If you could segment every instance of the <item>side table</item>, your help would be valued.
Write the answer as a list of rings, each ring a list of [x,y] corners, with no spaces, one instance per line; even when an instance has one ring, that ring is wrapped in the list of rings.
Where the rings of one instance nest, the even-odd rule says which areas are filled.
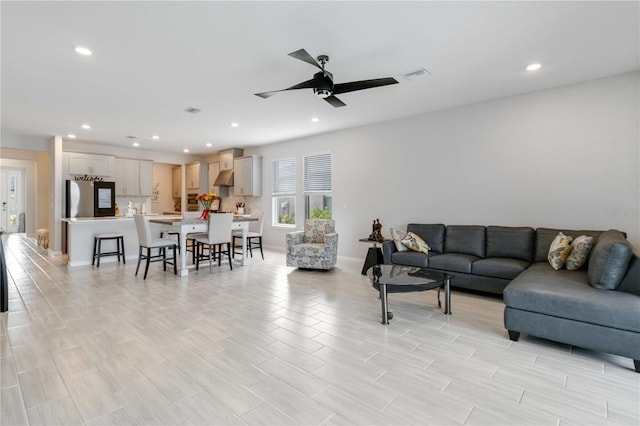
[[[375,265],[382,264],[383,262],[383,256],[381,247],[378,245],[383,242],[389,240],[386,239],[382,241],[371,240],[367,238],[363,238],[358,240],[360,242],[367,242],[373,244],[369,248],[367,254],[361,273],[362,275],[366,275],[368,269]]]

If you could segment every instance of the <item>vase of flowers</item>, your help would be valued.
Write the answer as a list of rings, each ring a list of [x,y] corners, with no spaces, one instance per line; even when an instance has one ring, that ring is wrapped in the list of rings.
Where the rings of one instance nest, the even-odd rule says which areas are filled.
[[[211,206],[213,201],[217,199],[217,195],[214,193],[208,193],[203,194],[199,194],[196,198],[200,203],[203,209],[202,215],[199,218],[203,220],[208,220],[209,216],[211,212]]]

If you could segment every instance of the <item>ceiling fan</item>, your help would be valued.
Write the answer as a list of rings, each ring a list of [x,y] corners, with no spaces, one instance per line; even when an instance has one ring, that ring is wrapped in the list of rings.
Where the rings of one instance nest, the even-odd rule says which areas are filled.
[[[382,78],[334,84],[333,75],[325,69],[325,64],[329,61],[329,57],[325,55],[318,56],[316,61],[304,48],[289,54],[292,57],[308,63],[320,69],[311,79],[300,83],[285,89],[254,94],[262,98],[268,98],[276,93],[284,91],[311,88],[316,95],[323,99],[336,108],[345,106],[347,105],[335,96],[341,94],[366,89],[399,83],[393,78]]]

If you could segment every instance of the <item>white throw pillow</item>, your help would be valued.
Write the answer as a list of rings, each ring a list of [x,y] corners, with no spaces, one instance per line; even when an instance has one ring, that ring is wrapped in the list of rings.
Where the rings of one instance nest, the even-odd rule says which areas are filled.
[[[402,240],[406,237],[407,233],[403,231],[398,229],[390,228],[391,237],[393,240],[398,251],[407,251],[409,250],[403,243],[402,245]]]

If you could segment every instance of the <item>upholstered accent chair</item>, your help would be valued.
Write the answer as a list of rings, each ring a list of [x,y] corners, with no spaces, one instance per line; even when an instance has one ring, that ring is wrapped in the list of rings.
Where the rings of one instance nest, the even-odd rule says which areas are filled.
[[[286,235],[286,265],[306,269],[330,269],[337,263],[338,235],[335,231],[335,221],[326,219],[306,219],[304,226],[304,230],[292,232]]]

